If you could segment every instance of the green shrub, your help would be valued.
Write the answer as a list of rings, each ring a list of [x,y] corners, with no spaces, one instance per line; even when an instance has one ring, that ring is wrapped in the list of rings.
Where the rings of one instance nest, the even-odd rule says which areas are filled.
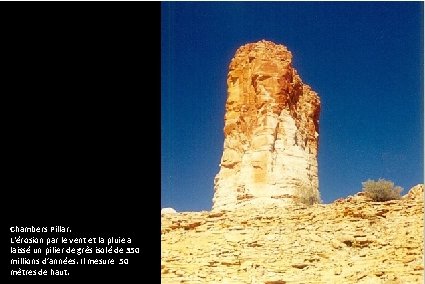
[[[306,205],[311,205],[319,203],[322,203],[319,191],[314,188],[314,187],[309,185],[305,183],[300,183],[297,187],[296,193],[296,197],[299,202]]]
[[[388,180],[382,179],[377,180],[379,181],[370,180],[370,179],[362,183],[362,189],[366,196],[370,197],[373,201],[380,202],[391,200],[396,200],[401,198],[400,192],[404,189],[399,186],[395,186],[393,182]]]

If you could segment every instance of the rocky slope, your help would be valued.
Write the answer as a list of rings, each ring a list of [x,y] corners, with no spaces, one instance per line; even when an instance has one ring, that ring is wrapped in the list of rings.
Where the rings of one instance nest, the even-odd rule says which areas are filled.
[[[308,85],[304,84],[292,65],[292,53],[284,46],[265,40],[254,43],[246,44],[238,49],[230,64],[227,80],[228,92],[226,107],[224,132],[225,136],[224,147],[219,172],[215,179],[214,209],[236,209],[239,204],[248,202],[262,206],[264,204],[289,203],[298,195],[297,190],[309,191],[310,195],[318,197],[317,155],[318,147],[320,102],[319,97]]]
[[[316,205],[309,207],[294,204],[281,206],[277,204],[260,207],[247,205],[233,211],[190,212],[161,214],[161,269],[162,283],[342,283],[423,283],[424,272],[423,239],[424,189],[423,185],[417,185],[403,199],[379,203],[369,201],[361,194],[326,205]]]

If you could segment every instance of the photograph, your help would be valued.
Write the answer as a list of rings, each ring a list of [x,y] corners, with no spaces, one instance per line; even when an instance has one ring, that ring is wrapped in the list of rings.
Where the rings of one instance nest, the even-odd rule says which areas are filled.
[[[161,2],[161,283],[424,283],[424,2],[268,2],[235,2]]]

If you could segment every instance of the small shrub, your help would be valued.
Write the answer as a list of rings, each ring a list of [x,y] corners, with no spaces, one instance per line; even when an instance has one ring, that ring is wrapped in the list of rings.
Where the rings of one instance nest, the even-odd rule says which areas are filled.
[[[320,196],[320,194],[314,187],[309,185],[305,183],[302,183],[298,185],[296,192],[296,196],[298,201],[303,204],[307,205],[311,205],[319,203],[322,203]]]
[[[404,189],[399,186],[395,186],[393,182],[388,180],[382,179],[377,180],[379,181],[370,180],[370,179],[362,183],[363,188],[362,189],[366,196],[370,197],[373,201],[380,202],[391,200],[396,200],[401,198],[401,193]]]

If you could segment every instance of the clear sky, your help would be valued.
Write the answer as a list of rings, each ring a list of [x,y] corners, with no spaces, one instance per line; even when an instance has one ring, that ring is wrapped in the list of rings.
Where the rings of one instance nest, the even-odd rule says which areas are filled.
[[[178,211],[191,211],[210,210],[212,205],[214,177],[218,173],[224,139],[223,133],[228,65],[237,48],[244,44],[265,39],[287,46],[293,55],[293,64],[303,81],[319,94],[321,102],[319,153],[319,188],[324,204],[361,191],[361,183],[368,179],[388,178],[405,189],[403,195],[413,186],[423,182],[423,136],[423,2],[189,2],[162,2],[161,105],[161,207],[172,207]]]

